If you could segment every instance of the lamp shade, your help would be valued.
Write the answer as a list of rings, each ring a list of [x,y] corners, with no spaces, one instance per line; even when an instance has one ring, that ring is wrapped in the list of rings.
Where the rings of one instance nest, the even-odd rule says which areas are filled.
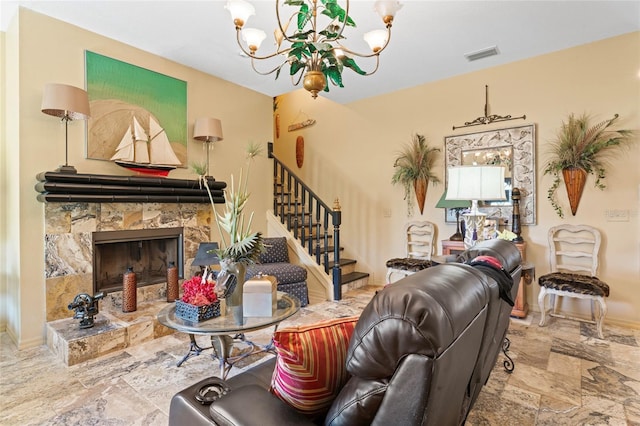
[[[448,183],[446,200],[505,200],[506,198],[504,187],[505,169],[501,166],[458,166],[448,168]]]
[[[437,203],[435,208],[448,208],[452,209],[457,208],[467,208],[471,206],[471,200],[450,200],[446,199],[447,191],[445,191]]]
[[[247,44],[251,52],[257,51],[262,43],[266,37],[266,33],[260,29],[250,28],[245,28],[242,32],[243,39]]]
[[[385,30],[378,29],[380,30],[375,30],[367,32],[363,36],[364,40],[366,41],[370,48],[374,53],[380,50],[387,44],[388,38],[388,32]]]
[[[215,253],[210,251],[216,250],[220,247],[217,242],[207,242],[205,243],[200,243],[197,253],[192,263],[192,266],[208,266],[216,264],[219,264],[219,258]]]
[[[73,86],[61,84],[52,83],[45,85],[41,108],[42,112],[48,115],[65,118],[71,120],[88,119],[90,116],[90,110],[87,92],[82,89]]]
[[[202,141],[207,141],[211,142],[223,140],[223,136],[221,122],[219,119],[213,118],[198,118],[195,123],[194,128],[194,139]]]
[[[380,17],[384,19],[389,16],[393,18],[398,10],[402,8],[402,4],[401,4],[396,0],[377,0],[374,5],[374,10],[376,10],[380,16]]]
[[[232,18],[237,26],[242,27],[246,23],[250,16],[255,15],[255,10],[254,6],[250,3],[246,1],[242,0],[229,0],[225,6],[225,9],[229,10]]]

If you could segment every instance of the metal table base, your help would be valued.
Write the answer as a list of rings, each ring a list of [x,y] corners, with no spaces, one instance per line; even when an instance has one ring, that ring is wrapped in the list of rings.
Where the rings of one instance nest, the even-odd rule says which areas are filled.
[[[189,334],[190,342],[190,347],[188,352],[177,364],[177,368],[190,358],[196,356],[200,355],[202,351],[212,349],[213,351],[211,355],[213,359],[219,362],[221,377],[225,379],[235,363],[251,355],[264,352],[276,354],[272,339],[268,344],[263,346],[255,343],[247,339],[244,333],[239,333],[232,337],[228,335],[214,335],[210,336],[211,342],[211,346],[205,347],[200,347],[197,342],[194,334]],[[242,343],[248,346],[235,355],[232,355],[232,351],[236,343]],[[277,324],[274,331],[277,330]]]

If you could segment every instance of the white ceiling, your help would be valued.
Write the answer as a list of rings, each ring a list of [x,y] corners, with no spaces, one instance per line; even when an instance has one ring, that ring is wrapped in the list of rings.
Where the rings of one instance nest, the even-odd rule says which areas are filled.
[[[344,88],[331,87],[330,93],[321,95],[341,104],[402,89],[622,34],[640,30],[640,1],[423,1],[401,0],[403,7],[396,16],[390,45],[382,55],[380,69],[373,76],[361,77],[346,68],[343,74]],[[252,71],[249,59],[240,55],[232,22],[222,0],[196,1],[177,0],[167,1],[112,0],[56,1],[17,1],[1,0],[1,30],[5,30],[19,5],[78,26],[270,96],[275,96],[295,89],[286,71],[275,81],[274,75],[262,76]],[[358,26],[349,32],[345,44],[363,52],[367,50],[361,40],[363,32],[382,27],[380,19],[373,11],[373,1],[352,1],[350,14]],[[257,15],[250,18],[246,26],[261,28],[270,35],[275,25],[274,1],[254,1]],[[497,45],[499,55],[468,63],[463,54]],[[373,68],[373,61],[361,59],[357,63],[364,69]],[[258,53],[266,54],[272,44],[268,38]],[[264,71],[269,68],[266,64],[258,63]]]

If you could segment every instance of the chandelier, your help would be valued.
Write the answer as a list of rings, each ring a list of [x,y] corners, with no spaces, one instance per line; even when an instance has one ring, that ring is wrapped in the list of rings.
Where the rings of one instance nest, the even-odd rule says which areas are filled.
[[[230,13],[236,28],[238,45],[251,60],[252,67],[258,74],[265,75],[275,73],[277,79],[284,65],[288,65],[293,84],[297,86],[302,81],[304,87],[315,99],[319,91],[329,91],[329,82],[338,87],[343,87],[342,72],[345,66],[360,75],[370,75],[376,72],[379,66],[379,56],[389,43],[394,15],[402,7],[397,0],[375,1],[374,9],[382,18],[385,28],[368,32],[362,35],[372,52],[359,53],[349,49],[342,44],[345,39],[343,32],[347,26],[357,26],[349,13],[349,0],[342,1],[344,8],[335,0],[277,0],[275,6],[278,25],[274,31],[275,51],[263,56],[258,56],[257,52],[266,35],[264,31],[253,28],[243,28],[250,16],[255,15],[255,8],[245,0],[229,0],[225,7]],[[273,58],[280,56],[284,59],[274,68],[265,72],[256,69],[256,61]],[[353,57],[366,58],[375,58],[375,68],[371,71],[364,71],[356,63]],[[295,9],[285,21],[281,20],[281,6],[288,6]],[[287,34],[290,25],[295,28]]]

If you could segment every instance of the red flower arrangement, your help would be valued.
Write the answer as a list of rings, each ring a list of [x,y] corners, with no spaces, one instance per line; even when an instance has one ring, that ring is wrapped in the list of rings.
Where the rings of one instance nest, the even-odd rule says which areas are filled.
[[[183,292],[182,301],[189,304],[197,306],[202,306],[212,304],[218,300],[214,290],[215,286],[215,281],[209,280],[203,280],[201,276],[195,276],[190,279],[183,282],[182,286],[184,291]]]

